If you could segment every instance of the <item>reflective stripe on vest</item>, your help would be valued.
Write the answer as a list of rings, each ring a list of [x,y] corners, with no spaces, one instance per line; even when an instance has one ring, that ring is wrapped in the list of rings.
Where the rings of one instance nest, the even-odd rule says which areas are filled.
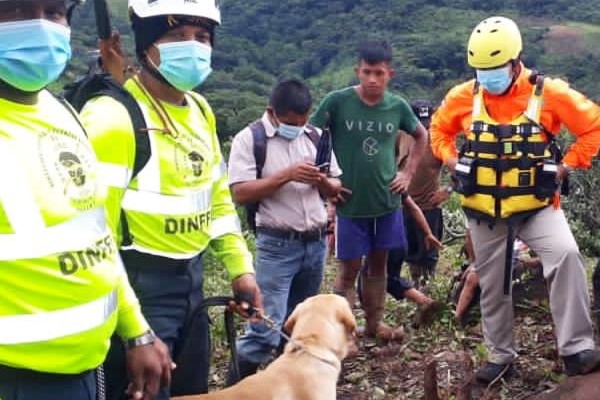
[[[0,146],[0,167],[2,172],[0,174],[0,200],[13,231],[17,233],[22,232],[27,233],[44,229],[45,223],[35,196],[30,185],[23,183],[28,182],[28,178],[24,169],[14,167],[20,165],[17,155],[7,146]],[[2,250],[5,247],[0,244],[0,259],[5,256]],[[30,236],[27,240],[31,243]]]
[[[196,251],[188,253],[179,253],[162,251],[150,248],[134,243],[132,245],[126,246],[122,246],[120,250],[134,250],[143,253],[162,257],[179,260],[188,260],[198,255],[200,251]]]
[[[214,219],[216,220],[211,221],[211,238],[216,238],[229,233],[241,233],[241,228],[239,218],[235,215],[231,215]]]
[[[22,315],[16,315],[0,317],[0,345],[11,345],[47,341],[83,332],[100,326],[106,322],[117,308],[118,304],[117,290],[105,296],[87,303],[65,309]]]
[[[142,212],[157,215],[184,215],[197,213],[205,211],[209,209],[211,204],[212,187],[186,195],[177,196],[173,195],[167,195],[145,191],[140,191],[129,189],[126,192],[122,202],[122,206],[125,210]]]
[[[61,224],[33,231],[13,234],[0,234],[0,260],[7,261],[21,259],[32,259],[62,252],[85,248],[99,239],[103,235],[107,235],[109,231],[106,222],[105,208],[97,208],[92,210],[84,212]]]
[[[225,174],[227,170],[227,168],[226,164],[223,160],[220,164],[214,166],[212,172],[212,181],[215,182],[221,179]]]
[[[118,188],[126,188],[130,181],[132,172],[129,168],[118,165],[113,163],[99,162],[99,168],[100,178],[105,185]]]

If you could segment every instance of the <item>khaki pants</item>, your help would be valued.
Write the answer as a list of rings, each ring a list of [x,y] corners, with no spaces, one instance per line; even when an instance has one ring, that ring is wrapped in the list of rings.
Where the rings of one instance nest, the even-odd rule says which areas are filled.
[[[550,281],[550,306],[555,327],[559,354],[563,356],[571,355],[584,350],[594,348],[592,323],[590,317],[589,298],[583,261],[576,243],[562,210],[556,210],[552,207],[547,207],[533,216],[515,226],[514,233],[537,253],[543,265],[544,277]],[[507,224],[499,221],[491,228],[487,223],[469,219],[469,225],[475,253],[475,267],[480,277],[482,324],[485,344],[489,352],[489,361],[501,364],[512,362],[516,357],[513,334],[513,307],[511,295],[504,295],[503,286],[504,280]]]

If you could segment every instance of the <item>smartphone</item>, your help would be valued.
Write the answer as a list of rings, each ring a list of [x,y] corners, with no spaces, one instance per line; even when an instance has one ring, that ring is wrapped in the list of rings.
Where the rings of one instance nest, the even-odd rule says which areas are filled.
[[[321,172],[326,172],[330,164],[329,162],[325,162],[316,166],[319,170]]]
[[[110,38],[112,33],[112,27],[111,27],[107,0],[94,0],[94,6],[95,16],[96,22],[97,34],[99,38],[104,40]]]

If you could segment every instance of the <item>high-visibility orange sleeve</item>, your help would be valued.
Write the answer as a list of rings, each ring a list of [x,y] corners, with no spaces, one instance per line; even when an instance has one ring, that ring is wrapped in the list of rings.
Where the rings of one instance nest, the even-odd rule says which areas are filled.
[[[542,118],[542,124],[553,133],[557,133],[560,129],[562,123],[576,138],[575,142],[571,145],[563,158],[563,162],[572,167],[586,169],[590,167],[593,157],[598,154],[600,147],[600,107],[580,93],[569,87],[567,83],[559,79],[547,79],[545,83],[544,98],[544,108],[551,110],[553,115],[552,126],[544,125],[544,118]]]
[[[450,90],[446,97],[433,116],[430,128],[431,144],[432,151],[434,155],[445,163],[448,159],[457,157],[456,138],[459,133],[463,132],[463,127],[465,123],[470,124],[473,100],[473,80],[459,85]]]

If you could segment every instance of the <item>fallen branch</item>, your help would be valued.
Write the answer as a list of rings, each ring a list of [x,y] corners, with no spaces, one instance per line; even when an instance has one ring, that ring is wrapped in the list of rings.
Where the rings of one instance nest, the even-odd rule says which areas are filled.
[[[437,360],[431,360],[427,362],[424,371],[424,400],[440,400],[438,391],[437,380]]]
[[[464,371],[462,384],[458,386],[456,397],[457,400],[471,400],[472,398],[473,364],[472,359],[469,354],[465,352],[463,358],[463,365]]]

